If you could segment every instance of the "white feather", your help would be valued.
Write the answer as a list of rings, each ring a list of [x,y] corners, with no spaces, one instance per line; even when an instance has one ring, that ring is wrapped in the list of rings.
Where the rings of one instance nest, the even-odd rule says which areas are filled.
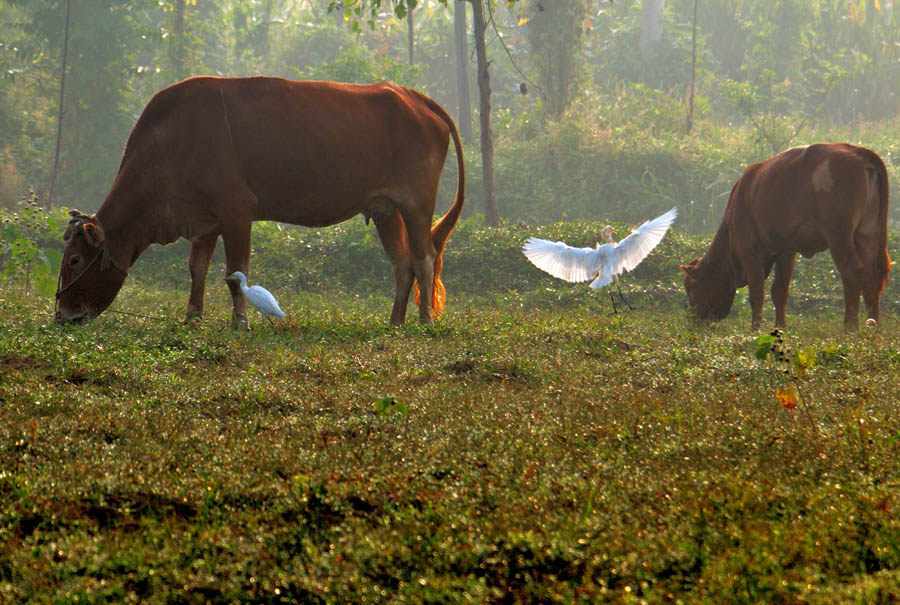
[[[645,222],[625,238],[617,243],[597,244],[595,248],[574,248],[562,242],[553,242],[533,237],[529,238],[523,247],[523,253],[536,267],[558,278],[571,282],[582,282],[594,279],[589,287],[596,289],[609,285],[623,272],[632,270],[658,245],[677,216],[677,209],[673,208],[659,217]]]
[[[268,290],[261,286],[257,285],[247,287],[247,277],[240,271],[236,271],[225,279],[231,280],[238,280],[240,283],[240,287],[246,299],[265,317],[271,315],[279,319],[285,317],[285,313],[281,309],[276,299]]]

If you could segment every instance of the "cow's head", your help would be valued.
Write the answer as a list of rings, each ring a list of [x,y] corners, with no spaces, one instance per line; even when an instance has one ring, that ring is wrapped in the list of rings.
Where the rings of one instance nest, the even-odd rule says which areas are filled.
[[[66,245],[61,265],[57,293],[56,321],[62,323],[79,320],[97,315],[107,308],[115,298],[127,275],[127,270],[113,260],[110,255],[104,231],[96,217],[85,215],[76,210],[70,210],[72,217],[64,235]]]
[[[698,258],[686,265],[680,265],[685,274],[685,287],[691,309],[696,316],[701,319],[722,319],[728,315],[732,306],[736,291],[733,275],[716,275],[706,270],[701,264],[701,259]]]

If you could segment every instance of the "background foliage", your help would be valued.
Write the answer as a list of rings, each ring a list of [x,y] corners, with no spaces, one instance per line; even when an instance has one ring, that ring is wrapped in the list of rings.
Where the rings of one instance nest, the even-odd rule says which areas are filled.
[[[491,4],[488,48],[491,56],[498,196],[503,217],[535,223],[574,218],[628,220],[679,205],[684,229],[707,232],[715,226],[727,191],[745,165],[791,145],[823,140],[842,140],[870,145],[885,158],[893,181],[898,106],[897,41],[900,28],[892,3],[870,1],[724,0],[699,3],[698,69],[695,129],[685,134],[691,51],[692,0],[666,2],[665,30],[651,62],[640,53],[641,3],[636,1],[560,0],[549,9],[537,0]],[[293,0],[231,0],[213,3],[202,0],[79,2],[73,9],[57,203],[90,211],[99,207],[113,177],[126,135],[152,93],[188,74],[238,75],[263,74],[348,81],[394,80],[423,90],[451,109],[456,107],[452,15],[446,3],[430,0],[414,4],[416,63],[407,63],[407,24],[386,4],[360,24],[324,3]],[[0,4],[0,205],[13,209],[33,185],[40,197],[46,195],[52,163],[65,3],[61,0],[16,0]],[[473,140],[465,151],[472,180],[468,215],[482,210],[478,152]]]

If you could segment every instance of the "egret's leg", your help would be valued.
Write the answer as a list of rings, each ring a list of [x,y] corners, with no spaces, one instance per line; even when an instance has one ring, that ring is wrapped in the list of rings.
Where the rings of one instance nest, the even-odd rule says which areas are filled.
[[[633,310],[634,308],[625,298],[620,288],[619,281],[616,277],[615,281],[617,289],[619,296],[621,299],[630,310]]]

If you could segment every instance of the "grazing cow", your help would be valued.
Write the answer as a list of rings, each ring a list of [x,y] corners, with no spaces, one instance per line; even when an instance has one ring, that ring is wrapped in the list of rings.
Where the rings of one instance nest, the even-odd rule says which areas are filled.
[[[685,285],[692,309],[698,317],[720,319],[729,314],[737,287],[748,286],[753,328],[759,328],[764,294],[764,282],[774,264],[775,276],[771,291],[776,311],[775,325],[784,328],[789,284],[797,252],[808,258],[821,251],[829,249],[843,282],[845,305],[844,327],[849,331],[857,328],[860,291],[865,301],[868,317],[877,322],[880,296],[888,280],[890,261],[886,250],[889,189],[887,173],[881,158],[871,150],[842,143],[827,143],[789,149],[767,160],[748,167],[733,188],[720,225],[705,256],[681,267],[686,273]]]
[[[128,138],[117,176],[104,202],[94,217],[72,211],[57,293],[56,321],[65,322],[99,314],[114,300],[132,264],[151,243],[168,244],[182,237],[192,241],[189,263],[191,286],[185,321],[203,316],[206,274],[220,234],[225,246],[226,276],[238,271],[249,275],[251,222],[269,220],[308,226],[328,226],[361,214],[373,220],[394,272],[395,290],[390,322],[399,326],[405,319],[410,290],[415,281],[420,322],[429,323],[444,309],[445,291],[439,277],[445,243],[457,221],[464,202],[464,171],[461,145],[453,120],[436,102],[416,91],[391,83],[359,85],[324,82],[297,82],[271,77],[238,78],[193,77],[164,89],[150,100]],[[431,225],[439,182],[451,136],[457,153],[458,177],[455,201],[446,214]],[[232,326],[247,325],[246,301],[236,283],[228,282],[233,302]]]

